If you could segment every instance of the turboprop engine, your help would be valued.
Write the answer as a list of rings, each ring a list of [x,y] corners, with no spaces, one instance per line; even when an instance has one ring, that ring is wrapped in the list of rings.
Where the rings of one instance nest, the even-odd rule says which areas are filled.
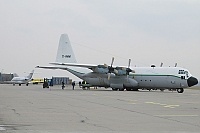
[[[126,69],[127,68],[121,67],[117,67],[115,68],[113,73],[116,75],[126,75],[127,74]]]
[[[135,73],[135,71],[130,69],[128,66],[128,68],[122,67],[117,67],[115,68],[113,73],[116,75],[129,75],[130,71],[131,72]]]
[[[131,59],[129,59],[128,65],[127,69],[126,67],[112,67],[114,60],[114,56],[112,59],[111,66],[105,65],[107,64],[103,65],[106,67],[107,66],[108,70],[108,80],[110,80],[110,74],[113,73],[118,76],[127,75],[127,81],[128,79],[129,73],[132,72],[134,73],[135,71],[131,69],[130,68]]]
[[[104,74],[108,74],[108,80],[110,80],[111,73],[113,73],[118,76],[123,76],[127,75],[127,81],[128,79],[129,73],[132,72],[134,73],[135,71],[131,69],[130,68],[131,59],[129,59],[128,65],[127,69],[126,67],[113,67],[114,58],[113,56],[111,63],[111,64],[109,67],[107,64],[101,65],[96,66],[98,67],[92,68],[90,69],[94,71],[93,72]]]
[[[92,70],[97,73],[107,74],[108,72],[109,71],[107,66],[103,65],[99,65],[93,69]]]

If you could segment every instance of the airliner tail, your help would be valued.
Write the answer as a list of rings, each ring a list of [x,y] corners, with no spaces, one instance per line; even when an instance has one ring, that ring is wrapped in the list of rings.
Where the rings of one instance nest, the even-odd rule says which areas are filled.
[[[26,77],[29,79],[31,79],[33,75],[34,71],[33,69],[30,74],[29,72],[29,75]]]

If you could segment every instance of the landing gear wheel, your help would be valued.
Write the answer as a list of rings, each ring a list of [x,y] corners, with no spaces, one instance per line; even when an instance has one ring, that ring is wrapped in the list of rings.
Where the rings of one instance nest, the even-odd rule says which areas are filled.
[[[127,91],[131,91],[131,89],[130,88],[126,88]]]
[[[177,91],[179,93],[183,93],[184,91],[184,89],[182,88],[178,88]]]
[[[124,88],[119,88],[119,91],[124,91]]]
[[[163,92],[164,90],[165,89],[161,89],[159,90]]]
[[[112,88],[113,91],[117,91],[119,89],[117,88]]]

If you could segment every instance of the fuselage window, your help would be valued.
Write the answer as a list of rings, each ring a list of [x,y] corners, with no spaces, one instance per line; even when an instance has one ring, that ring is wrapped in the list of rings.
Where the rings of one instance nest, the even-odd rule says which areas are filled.
[[[185,79],[185,76],[181,76],[181,79]]]

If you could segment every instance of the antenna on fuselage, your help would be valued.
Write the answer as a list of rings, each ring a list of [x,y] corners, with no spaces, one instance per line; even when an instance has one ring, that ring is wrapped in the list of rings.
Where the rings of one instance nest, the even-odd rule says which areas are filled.
[[[177,63],[175,63],[175,67],[177,67]]]
[[[164,66],[163,65],[162,61],[160,67]]]

